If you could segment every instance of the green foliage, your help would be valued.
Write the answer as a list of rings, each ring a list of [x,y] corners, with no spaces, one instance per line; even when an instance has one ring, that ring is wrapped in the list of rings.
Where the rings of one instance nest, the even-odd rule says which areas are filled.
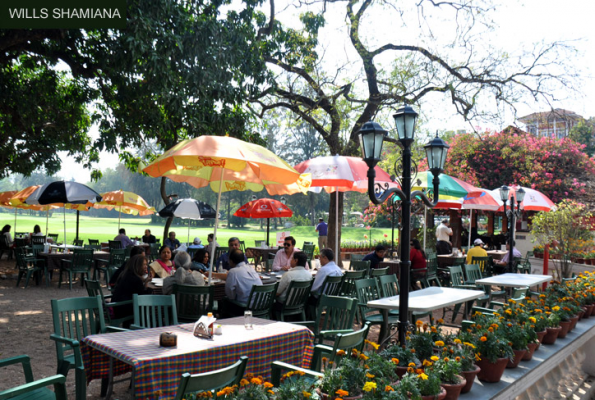
[[[595,118],[590,118],[588,121],[583,119],[580,120],[577,125],[571,128],[569,134],[569,138],[578,143],[584,145],[584,152],[590,156],[595,155]]]

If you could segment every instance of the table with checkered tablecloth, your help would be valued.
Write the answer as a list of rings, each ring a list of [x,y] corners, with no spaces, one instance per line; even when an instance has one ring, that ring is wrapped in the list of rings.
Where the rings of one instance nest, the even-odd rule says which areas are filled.
[[[162,393],[160,399],[170,399],[174,397],[182,374],[188,372],[193,374],[207,372],[228,366],[238,361],[241,356],[248,356],[247,372],[262,376],[267,380],[270,376],[270,366],[273,361],[281,361],[298,366],[308,367],[312,353],[313,335],[309,329],[289,323],[253,318],[253,329],[245,329],[243,317],[219,320],[215,323],[222,325],[222,335],[215,335],[213,341],[194,337],[192,324],[87,336],[82,342],[81,347],[88,382],[94,379],[109,377],[110,357],[116,360],[113,364],[114,376],[122,374],[134,367],[135,379],[135,398],[140,399],[148,398],[158,391]],[[162,332],[171,332],[177,334],[177,347],[159,347],[159,337]]]

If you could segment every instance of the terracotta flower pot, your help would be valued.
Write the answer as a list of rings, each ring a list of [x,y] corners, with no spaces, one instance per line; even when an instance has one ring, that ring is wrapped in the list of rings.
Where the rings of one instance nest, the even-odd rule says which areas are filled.
[[[581,308],[578,313],[577,316],[578,314],[579,321],[584,317],[585,311],[585,310]]]
[[[591,304],[589,305],[585,305],[586,309],[587,309],[585,313],[585,317],[591,317],[589,316],[593,315],[593,310],[595,307],[595,305]]]
[[[422,396],[421,395],[422,400],[444,400],[446,396],[446,391],[445,389],[441,387],[441,390],[439,394],[438,395]]]
[[[553,344],[555,343],[559,333],[562,329],[561,327],[552,328],[548,327],[547,329],[546,327],[546,333],[547,332],[542,341],[543,344]]]
[[[560,323],[560,327],[561,329],[557,337],[558,338],[565,338],[567,335],[568,334],[571,323],[570,319],[569,321],[561,321]]]
[[[461,372],[466,381],[466,385],[462,388],[461,393],[465,393],[469,392],[472,388],[475,378],[477,375],[481,370],[477,365],[474,365],[475,369],[471,371],[463,371]]]
[[[538,338],[538,342],[539,342],[537,347],[536,350],[539,349],[540,346],[543,341],[543,339],[547,333],[547,332],[545,329],[544,331],[538,332],[536,332]]]
[[[578,314],[571,318],[570,317],[571,324],[569,330],[570,333],[576,326],[579,320],[579,316]]]
[[[539,346],[539,343],[528,343],[527,345],[528,349],[524,356],[523,355],[522,361],[531,361],[534,353]]]
[[[332,400],[336,398],[338,396],[336,395],[331,395],[321,392],[320,391],[320,396],[322,400]],[[341,399],[348,400],[354,400],[361,399],[363,396],[363,394],[359,394],[361,395],[341,397],[343,398]]]
[[[407,372],[407,368],[409,367],[403,366],[397,366],[396,369],[396,373],[400,379],[401,378],[406,374],[405,373]],[[414,366],[414,369],[418,369],[422,367],[421,364]]]
[[[441,383],[442,387],[446,392],[445,400],[456,400],[458,399],[462,389],[466,386],[466,381],[463,376],[457,375],[459,379],[459,384]]]
[[[496,383],[500,381],[509,360],[508,358],[498,358],[495,363],[491,363],[487,358],[484,358],[479,361],[475,362],[481,369],[477,376],[480,381],[491,383]]]
[[[520,350],[514,350],[513,348],[514,355],[513,359],[508,361],[506,368],[511,368],[509,369],[515,368],[517,367],[527,351],[526,349]]]

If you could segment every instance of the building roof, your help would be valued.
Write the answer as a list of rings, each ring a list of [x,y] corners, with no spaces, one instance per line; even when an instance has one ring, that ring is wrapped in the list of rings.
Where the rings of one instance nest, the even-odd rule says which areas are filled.
[[[573,120],[583,119],[583,117],[577,114],[573,111],[557,108],[550,111],[544,112],[538,112],[534,113],[518,118],[518,121],[527,124],[536,121],[546,121],[556,119],[560,119],[564,120],[568,119]]]

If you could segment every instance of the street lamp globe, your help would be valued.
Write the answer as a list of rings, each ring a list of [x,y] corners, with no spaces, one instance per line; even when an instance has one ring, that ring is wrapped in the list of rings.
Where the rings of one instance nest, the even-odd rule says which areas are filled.
[[[397,111],[393,116],[397,130],[398,135],[400,142],[412,142],[414,138],[415,127],[418,115],[413,109],[413,108],[407,105],[403,105],[405,106],[400,107]]]
[[[524,189],[523,188],[519,188],[516,192],[516,199],[518,203],[521,203],[524,199],[526,193]]]
[[[280,202],[285,205],[287,201],[285,197],[283,195],[280,199]]]
[[[502,201],[506,203],[508,201],[510,189],[508,186],[504,185],[499,189],[500,193],[500,196]]]
[[[447,155],[448,150],[450,146],[443,140],[436,135],[429,143],[424,146],[425,151],[428,162],[429,170],[436,176],[440,174],[443,170],[445,163]]]
[[[251,200],[252,201],[253,201],[257,200],[257,196],[256,195],[252,195]]]
[[[370,168],[374,168],[375,166],[380,160],[384,138],[386,137],[388,132],[381,127],[377,122],[369,121],[364,124],[360,130],[359,133],[360,144],[363,156],[363,159]]]

